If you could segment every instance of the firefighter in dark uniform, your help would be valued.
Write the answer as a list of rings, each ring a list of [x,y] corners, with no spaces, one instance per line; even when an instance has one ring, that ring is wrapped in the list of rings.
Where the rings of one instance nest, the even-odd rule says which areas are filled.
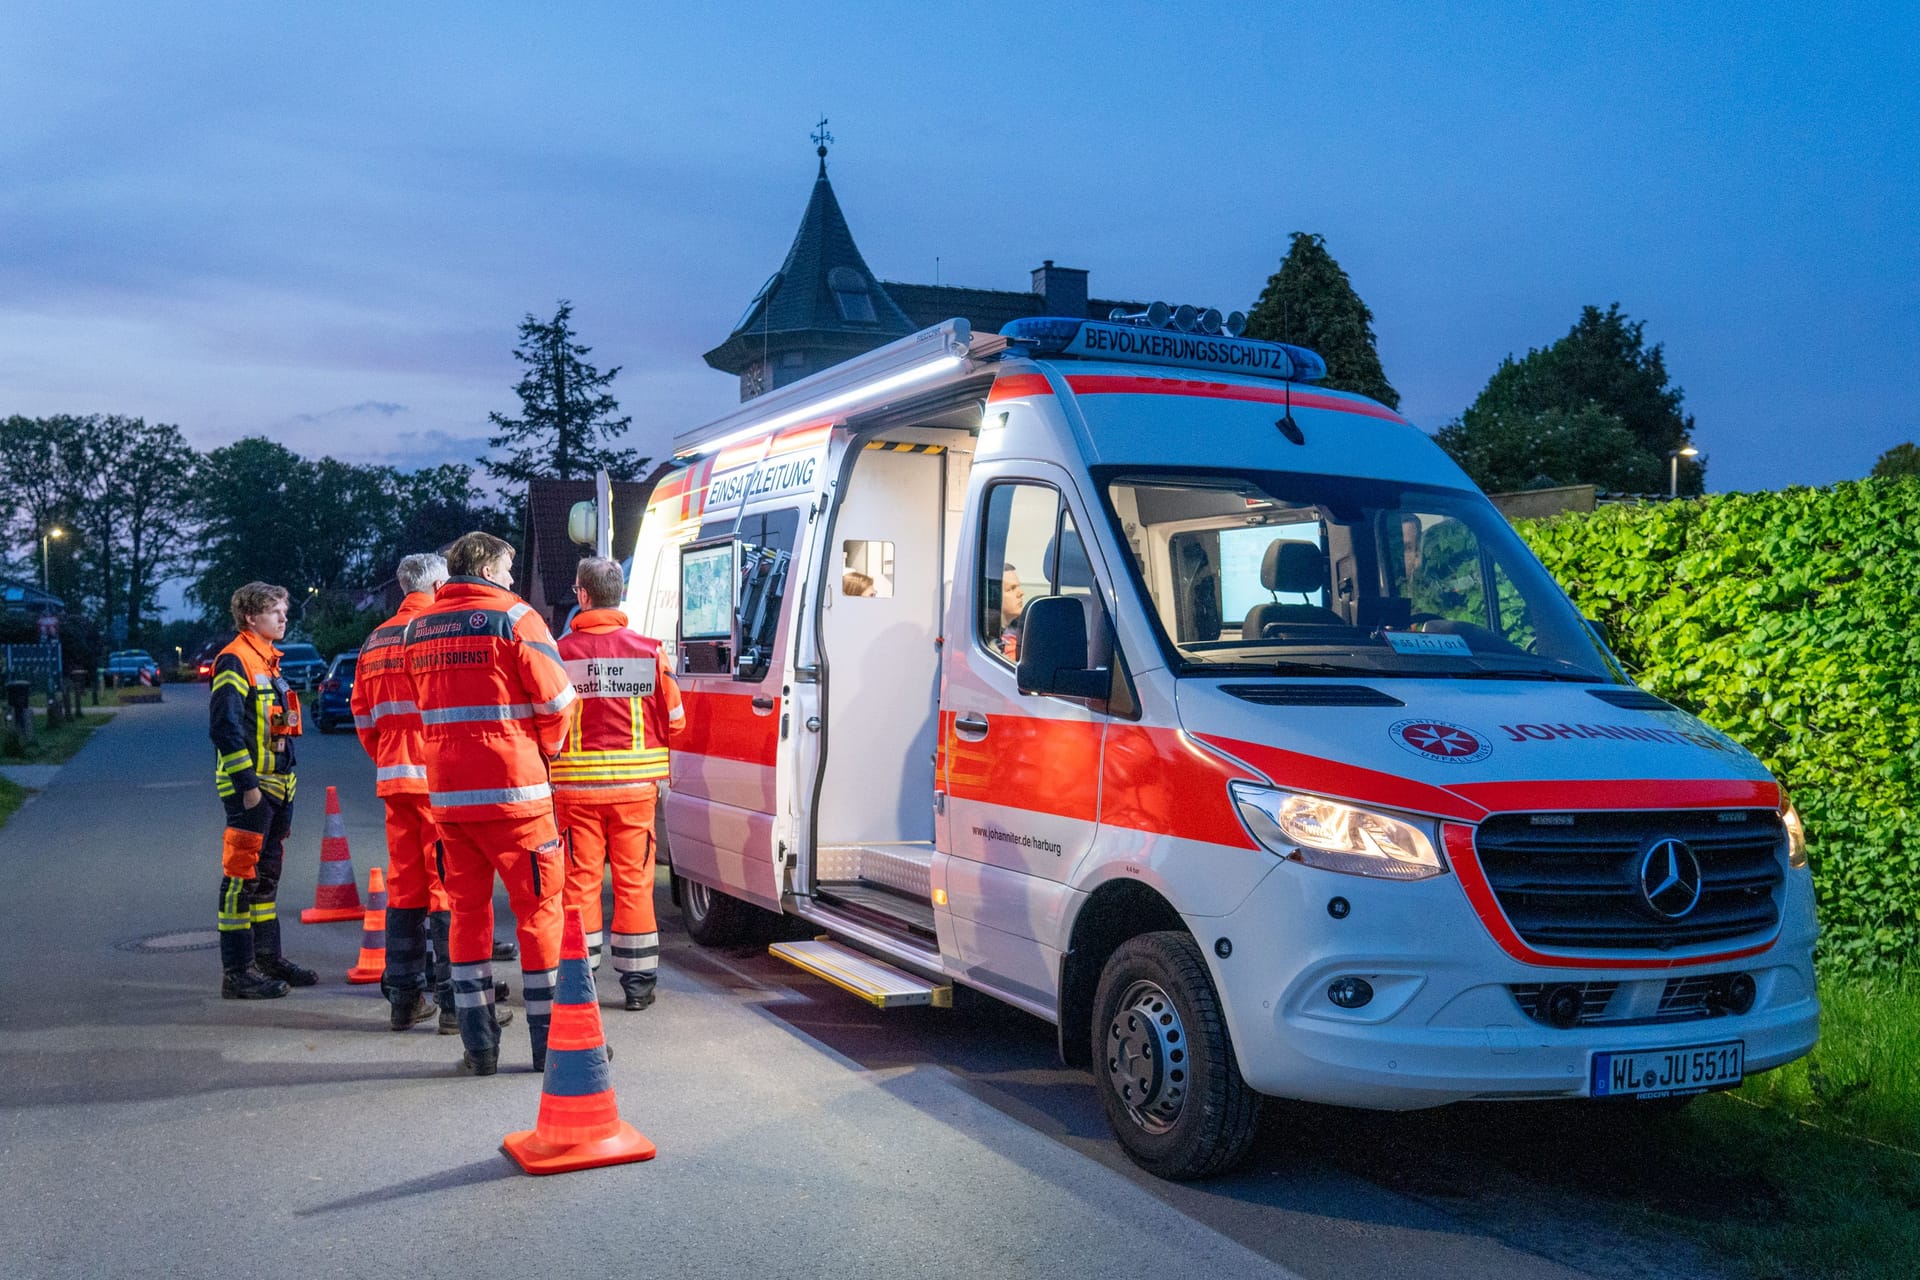
[[[223,972],[222,996],[231,999],[270,999],[286,995],[290,986],[312,986],[318,974],[287,960],[282,953],[276,898],[295,790],[293,739],[301,732],[299,701],[279,671],[279,652],[274,645],[286,632],[289,593],[279,586],[252,581],[234,593],[230,607],[239,634],[215,659],[210,700],[210,733],[216,753],[216,788],[225,812],[218,928]]]

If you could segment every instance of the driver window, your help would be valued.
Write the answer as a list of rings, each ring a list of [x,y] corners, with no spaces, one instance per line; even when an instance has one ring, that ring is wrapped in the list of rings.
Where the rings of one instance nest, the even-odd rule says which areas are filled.
[[[976,570],[978,635],[986,650],[1010,664],[1017,664],[1026,606],[1035,599],[1056,594],[1084,598],[1090,613],[1090,646],[1105,638],[1104,609],[1099,603],[1090,562],[1073,519],[1056,489],[1033,483],[996,484],[987,495],[982,555]]]

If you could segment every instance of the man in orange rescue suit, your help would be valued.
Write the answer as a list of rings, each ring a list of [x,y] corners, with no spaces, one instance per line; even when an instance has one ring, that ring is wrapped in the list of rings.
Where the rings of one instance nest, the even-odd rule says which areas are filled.
[[[668,737],[686,728],[679,688],[659,660],[659,642],[628,629],[628,616],[616,607],[623,595],[622,569],[610,559],[585,558],[576,569],[575,593],[581,609],[558,647],[577,695],[565,748],[551,769],[557,817],[571,853],[564,905],[580,909],[595,966],[600,960],[602,937],[602,880],[609,859],[613,866],[614,896],[611,948],[629,1011],[645,1009],[654,999],[658,959],[658,937],[653,898],[655,883],[654,826],[658,783],[669,776]]]
[[[216,753],[216,788],[225,812],[218,932],[223,972],[222,997],[233,999],[270,999],[286,995],[290,986],[311,986],[318,980],[315,972],[284,959],[277,913],[277,893],[295,788],[293,740],[301,731],[299,700],[280,674],[276,641],[285,636],[289,593],[277,585],[251,581],[234,593],[229,606],[239,634],[216,657],[210,697],[210,734]]]
[[[534,1068],[544,1070],[551,1001],[559,961],[564,863],[546,767],[563,743],[575,695],[549,631],[536,612],[510,591],[513,549],[498,537],[476,531],[459,537],[446,553],[451,575],[429,604],[406,625],[405,652],[422,727],[429,813],[440,832],[443,882],[451,904],[450,951],[455,1004],[465,1050],[461,1070],[487,1076],[497,1069],[499,1035],[491,961],[495,872],[504,883],[517,922],[524,997]]]
[[[446,559],[436,553],[406,555],[397,566],[397,580],[406,594],[396,614],[376,629],[361,646],[351,703],[358,737],[376,764],[376,789],[385,804],[388,862],[386,931],[387,963],[382,987],[391,1004],[390,1027],[399,1032],[435,1014],[436,1004],[424,995],[429,979],[425,961],[430,937],[434,961],[432,979],[441,1034],[454,1034],[458,1030],[449,964],[449,904],[438,873],[438,835],[428,811],[428,791],[421,726],[404,652],[405,625],[431,605],[435,591],[448,575]],[[497,1015],[502,1023],[510,1019],[510,1010]]]

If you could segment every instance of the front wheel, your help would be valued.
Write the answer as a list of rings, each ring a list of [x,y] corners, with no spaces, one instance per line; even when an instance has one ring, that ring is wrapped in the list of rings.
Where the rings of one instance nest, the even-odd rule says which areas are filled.
[[[1130,1158],[1148,1172],[1172,1180],[1190,1180],[1226,1171],[1245,1157],[1256,1135],[1261,1099],[1244,1081],[1237,1066],[1217,994],[1197,945],[1189,934],[1158,931],[1136,937],[1123,944],[1105,965],[1096,994],[1091,1048],[1096,1087],[1116,1137]]]
[[[680,904],[687,930],[695,942],[710,947],[734,945],[745,940],[751,928],[753,908],[748,904],[692,879],[686,879],[680,883]]]

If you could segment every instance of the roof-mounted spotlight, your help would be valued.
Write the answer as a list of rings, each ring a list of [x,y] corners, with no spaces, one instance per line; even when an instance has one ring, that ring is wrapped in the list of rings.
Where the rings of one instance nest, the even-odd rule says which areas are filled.
[[[1200,314],[1198,309],[1190,305],[1183,304],[1174,311],[1172,319],[1172,327],[1181,332],[1194,332],[1197,328],[1197,324]]]
[[[1221,313],[1218,309],[1209,307],[1202,311],[1197,322],[1199,331],[1212,335],[1219,335],[1222,331],[1223,318]]]
[[[1245,313],[1236,310],[1228,314],[1224,322],[1224,327],[1227,334],[1233,337],[1240,337],[1245,331],[1247,319]]]

